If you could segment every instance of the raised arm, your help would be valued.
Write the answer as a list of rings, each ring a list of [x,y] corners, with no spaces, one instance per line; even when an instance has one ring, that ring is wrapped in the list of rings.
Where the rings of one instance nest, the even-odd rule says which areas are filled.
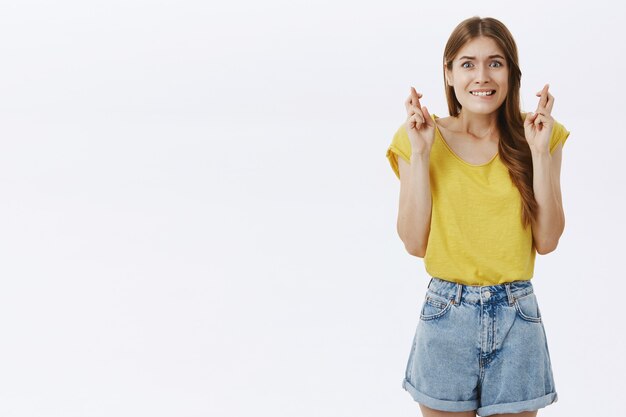
[[[538,216],[532,223],[533,239],[537,253],[544,255],[555,250],[559,240],[564,230],[565,220],[561,194],[560,177],[563,144],[556,141],[564,141],[568,134],[562,132],[562,126],[558,126],[551,114],[555,98],[548,92],[549,84],[546,84],[542,90],[536,94],[540,97],[536,112],[525,117],[524,123],[525,135],[531,149],[533,166],[533,187],[535,198],[538,204]],[[553,149],[553,143],[557,143]]]
[[[424,258],[430,230],[432,203],[429,170],[430,151],[425,153],[412,153],[410,165],[402,158],[398,158],[401,185],[400,192],[399,210],[397,224],[398,233],[408,253],[415,256]]]

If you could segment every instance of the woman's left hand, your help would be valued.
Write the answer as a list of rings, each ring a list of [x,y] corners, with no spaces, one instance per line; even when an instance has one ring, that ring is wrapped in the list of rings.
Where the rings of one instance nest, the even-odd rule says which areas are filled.
[[[527,114],[524,124],[525,137],[530,147],[533,152],[549,152],[550,139],[554,123],[551,113],[554,101],[554,97],[548,92],[549,84],[546,84],[542,90],[535,94],[540,97],[537,109],[534,113]]]

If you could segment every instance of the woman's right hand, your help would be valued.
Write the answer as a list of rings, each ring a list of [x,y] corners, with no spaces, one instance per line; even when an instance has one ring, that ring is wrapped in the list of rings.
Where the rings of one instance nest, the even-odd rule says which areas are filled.
[[[407,119],[405,124],[407,133],[412,147],[412,153],[421,153],[419,154],[429,153],[434,142],[435,130],[435,124],[426,107],[422,107],[419,101],[423,94],[417,93],[415,89],[411,87],[410,95],[405,102],[405,106],[407,111]]]

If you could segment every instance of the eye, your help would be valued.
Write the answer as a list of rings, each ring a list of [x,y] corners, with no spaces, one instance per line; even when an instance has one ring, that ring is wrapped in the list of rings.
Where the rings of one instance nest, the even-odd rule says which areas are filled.
[[[493,67],[498,68],[503,66],[503,64],[499,61],[492,61],[492,64],[498,64],[493,66]],[[463,68],[469,68],[466,64],[474,65],[471,62],[467,61],[461,64],[462,69]]]

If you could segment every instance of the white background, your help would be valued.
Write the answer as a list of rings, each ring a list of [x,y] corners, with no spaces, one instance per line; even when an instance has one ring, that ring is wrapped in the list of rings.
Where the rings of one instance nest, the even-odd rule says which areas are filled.
[[[405,118],[404,101],[411,85],[424,94],[422,101],[435,115],[447,116],[441,65],[444,44],[458,22],[473,15],[497,17],[511,29],[521,53],[523,111],[535,110],[535,93],[547,82],[556,101],[552,115],[572,132],[563,150],[562,189],[567,226],[556,251],[537,258],[533,280],[547,331],[559,401],[539,412],[546,416],[620,415],[623,409],[625,361],[624,310],[624,136],[622,132],[625,63],[623,12],[601,0],[577,6],[569,2],[428,2],[286,1],[209,3],[198,1],[3,1],[0,6],[0,416],[300,416],[417,416],[419,407],[400,386],[428,279],[422,260],[407,254],[395,231],[399,186],[384,154],[393,134]]]

